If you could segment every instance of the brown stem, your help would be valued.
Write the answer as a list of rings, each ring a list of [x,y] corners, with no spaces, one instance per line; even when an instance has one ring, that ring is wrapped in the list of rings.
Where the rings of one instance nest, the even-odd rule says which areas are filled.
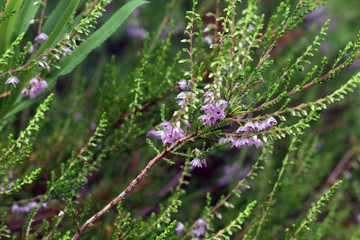
[[[150,169],[154,167],[156,163],[164,157],[174,149],[180,144],[196,136],[197,132],[195,132],[185,137],[180,139],[170,146],[169,148],[165,148],[161,153],[151,160],[148,164],[140,173],[129,185],[129,186],[114,199],[101,210],[100,211],[96,213],[83,224],[78,232],[73,236],[72,240],[74,240],[78,239],[83,232],[92,225],[92,223],[98,219],[103,215],[106,213],[120,201],[124,200],[125,198],[138,184],[148,173]]]

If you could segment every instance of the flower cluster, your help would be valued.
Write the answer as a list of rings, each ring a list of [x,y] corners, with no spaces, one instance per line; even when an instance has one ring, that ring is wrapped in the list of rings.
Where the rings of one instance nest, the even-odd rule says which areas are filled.
[[[277,122],[275,118],[273,117],[271,117],[260,123],[258,122],[253,123],[251,122],[247,122],[243,127],[239,127],[236,132],[237,133],[246,133],[250,131],[255,132],[263,131],[264,130],[268,127],[274,126],[277,125]]]
[[[171,144],[177,140],[185,136],[184,132],[181,128],[181,124],[180,122],[176,122],[175,126],[173,127],[170,122],[161,123],[162,128],[163,126],[164,131],[157,131],[156,133],[161,139],[164,145]]]
[[[198,118],[203,122],[203,125],[207,125],[209,126],[214,125],[217,120],[221,120],[225,118],[225,112],[226,111],[222,110],[226,108],[228,104],[227,102],[223,100],[219,100],[216,104],[209,103],[201,107],[201,111],[202,110],[206,113]]]
[[[219,140],[219,144],[230,143],[231,147],[235,147],[240,148],[255,145],[257,149],[258,148],[262,146],[263,146],[263,142],[256,135],[248,138],[243,137],[239,138],[230,137],[222,138]],[[251,132],[257,132],[261,131],[266,130],[266,128],[277,125],[277,121],[275,118],[271,117],[260,123],[258,122],[253,123],[251,122],[247,122],[244,126],[240,127],[236,130],[236,133],[239,134]]]
[[[24,88],[21,93],[24,96],[29,96],[30,100],[31,99],[35,98],[37,94],[41,92],[46,88],[49,86],[45,80],[40,81],[36,78],[32,78],[29,83],[31,88],[29,92],[29,88]]]
[[[20,206],[16,204],[12,205],[11,210],[11,212],[16,213],[26,213],[30,212],[33,208],[39,205],[39,203],[32,201],[33,202],[29,202],[27,205],[23,206]],[[42,205],[42,208],[46,208],[48,204],[47,202]]]
[[[196,94],[191,92],[181,92],[177,95],[176,99],[182,99],[177,102],[180,107],[183,108],[187,103],[194,102],[194,99],[191,98],[196,97]]]
[[[230,143],[232,148],[233,147],[241,148],[254,145],[258,148],[262,146],[263,146],[263,142],[255,135],[255,136],[248,138],[243,137],[237,139],[233,137],[222,138],[219,140],[219,144],[228,143]]]
[[[200,218],[195,222],[196,228],[192,229],[192,231],[190,231],[198,237],[202,236],[205,232],[207,227],[207,222],[202,218]]]

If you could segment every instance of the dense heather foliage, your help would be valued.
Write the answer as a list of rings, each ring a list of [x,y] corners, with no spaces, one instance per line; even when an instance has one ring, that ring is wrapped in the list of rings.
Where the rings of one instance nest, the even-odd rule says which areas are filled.
[[[334,1],[308,0],[263,1],[257,0],[158,1],[64,0],[58,1],[2,0],[0,18],[0,132],[0,184],[1,204],[0,239],[253,239],[360,239],[360,210],[358,206],[360,195],[359,163],[360,111],[358,60],[360,53],[360,36],[332,35],[336,27],[344,29],[341,21],[330,22],[326,6],[335,7]]]

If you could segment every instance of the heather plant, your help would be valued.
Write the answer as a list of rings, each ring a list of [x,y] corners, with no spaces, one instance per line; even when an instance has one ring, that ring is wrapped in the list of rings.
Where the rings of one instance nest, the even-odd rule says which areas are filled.
[[[359,99],[356,87],[360,80],[360,74],[349,69],[360,53],[360,34],[341,49],[335,57],[321,56],[331,21],[322,21],[317,28],[310,25],[326,2],[316,0],[280,1],[270,14],[262,14],[262,2],[257,0],[193,1],[190,9],[179,1],[174,0],[152,7],[156,2],[133,0],[126,3],[107,0],[18,1],[8,0],[1,3],[0,28],[3,35],[0,40],[1,95],[0,122],[2,151],[0,157],[1,214],[0,237],[6,239],[290,239],[359,239],[360,233],[357,224],[349,223],[360,209],[342,202],[355,203],[360,199],[359,180],[354,173],[358,167],[359,148],[357,143],[359,116]],[[326,136],[314,131],[312,127],[326,128],[329,122],[320,115],[333,105],[342,107],[344,120],[356,124],[343,133],[348,137],[352,131],[349,146],[338,144],[341,135]],[[283,42],[302,28],[310,29],[292,45]]]

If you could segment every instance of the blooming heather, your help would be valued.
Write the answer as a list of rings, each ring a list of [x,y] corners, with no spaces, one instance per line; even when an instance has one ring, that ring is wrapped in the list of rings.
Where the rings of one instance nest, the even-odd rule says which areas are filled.
[[[221,120],[225,118],[225,113],[219,103],[218,106],[217,106],[213,104],[207,104],[203,106],[202,105],[201,110],[202,110],[206,113],[198,118],[203,122],[203,125],[207,125],[209,126],[214,125],[217,120]],[[227,102],[223,100],[220,100],[224,102],[221,102],[222,107],[223,106],[227,106]]]
[[[172,124],[169,122],[165,122],[160,125],[162,126],[164,130],[162,131],[157,131],[156,133],[161,139],[164,145],[171,144],[176,141],[176,140],[185,136],[184,132],[181,128],[181,123],[179,122],[177,122],[173,128]]]
[[[197,227],[191,230],[193,231],[190,231],[198,237],[202,236],[205,232],[207,227],[207,222],[202,218],[198,219],[195,223],[195,224]]]
[[[44,89],[48,87],[48,85],[47,81],[44,80],[40,81],[36,78],[32,78],[29,82],[29,88],[30,89],[26,88],[23,89],[21,94],[24,96],[29,96],[30,99],[34,99],[37,95],[39,93],[43,91]]]

